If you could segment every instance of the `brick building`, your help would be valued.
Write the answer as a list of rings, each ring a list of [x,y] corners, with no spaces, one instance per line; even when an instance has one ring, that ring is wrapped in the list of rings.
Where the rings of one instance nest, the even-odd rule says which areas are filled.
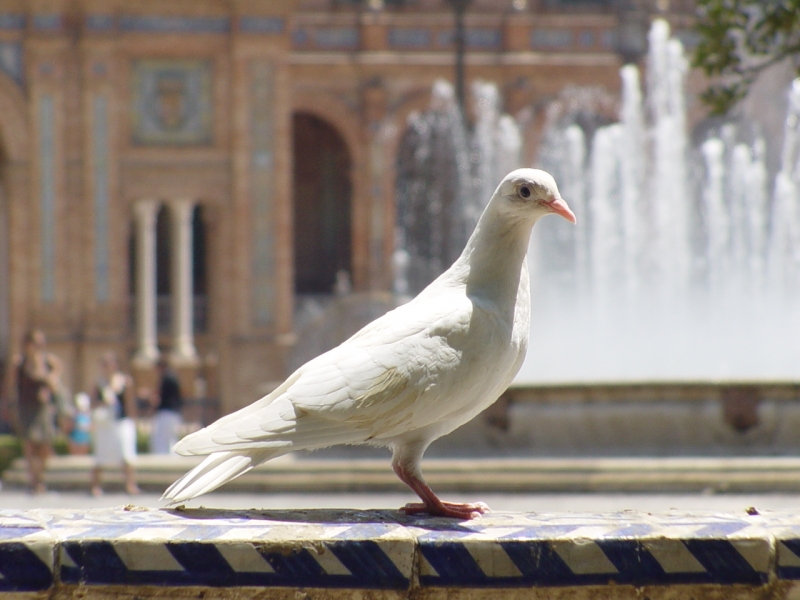
[[[371,1],[305,0],[0,0],[0,358],[9,390],[8,366],[25,330],[40,326],[66,365],[67,385],[75,391],[91,387],[100,353],[111,348],[125,358],[141,385],[153,384],[153,361],[163,352],[177,364],[190,393],[220,397],[224,413],[255,400],[265,383],[285,376],[297,337],[294,316],[299,294],[331,294],[337,271],[348,273],[353,295],[385,297],[391,288],[394,215],[395,159],[409,113],[428,107],[433,81],[454,76],[454,16],[446,0]],[[617,95],[626,10],[668,13],[678,29],[689,22],[690,1],[624,2],[597,0],[474,0],[466,14],[466,80],[483,79],[497,83],[511,115],[527,114],[525,159],[532,160],[544,106],[568,86],[592,86]]]

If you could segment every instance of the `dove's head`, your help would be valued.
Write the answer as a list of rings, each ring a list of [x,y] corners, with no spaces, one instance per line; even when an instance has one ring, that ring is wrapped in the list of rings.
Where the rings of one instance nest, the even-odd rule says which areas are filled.
[[[539,169],[523,168],[511,172],[503,180],[495,193],[495,197],[500,197],[503,206],[502,210],[511,212],[523,216],[536,219],[547,214],[557,214],[571,222],[576,223],[576,217],[560,194],[554,178],[548,173]]]

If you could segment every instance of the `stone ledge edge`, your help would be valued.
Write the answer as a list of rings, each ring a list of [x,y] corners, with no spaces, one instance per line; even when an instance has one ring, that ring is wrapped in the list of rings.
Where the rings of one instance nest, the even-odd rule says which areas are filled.
[[[406,517],[394,511],[241,511],[198,509],[179,511],[129,508],[87,511],[0,511],[0,592],[43,592],[62,586],[186,588],[196,586],[215,588],[297,588],[382,590],[404,592],[416,589],[466,588],[479,590],[565,587],[711,585],[757,587],[800,581],[800,515],[780,513],[762,515],[710,513],[653,515],[633,512],[606,514],[537,514],[493,513],[481,520],[458,522],[446,519]]]

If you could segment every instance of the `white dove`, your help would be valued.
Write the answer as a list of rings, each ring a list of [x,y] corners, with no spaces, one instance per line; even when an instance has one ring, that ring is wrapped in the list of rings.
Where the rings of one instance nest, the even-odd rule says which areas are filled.
[[[454,264],[411,301],[378,318],[337,347],[304,364],[269,395],[180,440],[174,449],[181,455],[208,455],[204,461],[170,486],[162,496],[173,505],[211,491],[269,459],[294,451],[317,449],[339,444],[366,444],[392,448],[392,469],[423,501],[407,505],[404,512],[468,519],[488,511],[486,504],[442,502],[423,479],[419,461],[430,443],[472,419],[496,400],[518,372],[527,349],[530,317],[530,290],[526,256],[532,227],[540,217],[553,212],[574,223],[576,217],[561,197],[554,179],[545,171],[524,168],[513,171],[504,178],[492,196],[464,250]]]

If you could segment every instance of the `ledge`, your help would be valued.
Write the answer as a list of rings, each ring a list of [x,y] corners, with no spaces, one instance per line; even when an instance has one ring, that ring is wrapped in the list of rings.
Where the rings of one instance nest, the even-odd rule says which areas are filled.
[[[268,597],[292,597],[300,589],[310,598],[345,598],[356,589],[364,598],[477,598],[491,590],[494,597],[516,597],[526,589],[531,597],[565,597],[580,590],[593,595],[602,586],[604,598],[660,597],[674,586],[698,599],[723,597],[796,598],[800,590],[800,516],[786,513],[666,513],[656,515],[630,511],[606,514],[559,513],[553,514],[493,513],[469,522],[403,515],[396,511],[282,510],[148,509],[131,506],[97,510],[0,510],[0,592],[18,592],[27,597],[86,598],[125,594],[152,597],[194,595],[201,589],[203,597],[264,597],[265,588],[275,592]]]
[[[676,493],[715,490],[727,493],[780,492],[790,493],[800,491],[800,458],[792,456],[692,457],[578,457],[552,458],[499,457],[495,458],[427,458],[424,464],[426,479],[435,490],[442,492],[623,492],[627,493],[654,492]],[[313,492],[408,491],[388,466],[388,458],[323,458],[289,455],[263,464],[225,486],[225,491],[272,492]],[[143,454],[135,462],[139,487],[159,493],[200,461],[203,457],[179,457]],[[45,481],[50,489],[89,489],[94,459],[90,456],[55,456],[49,459]],[[17,459],[3,474],[4,487],[24,489],[28,481],[25,459]],[[121,489],[124,478],[120,467],[104,469],[104,483]]]

